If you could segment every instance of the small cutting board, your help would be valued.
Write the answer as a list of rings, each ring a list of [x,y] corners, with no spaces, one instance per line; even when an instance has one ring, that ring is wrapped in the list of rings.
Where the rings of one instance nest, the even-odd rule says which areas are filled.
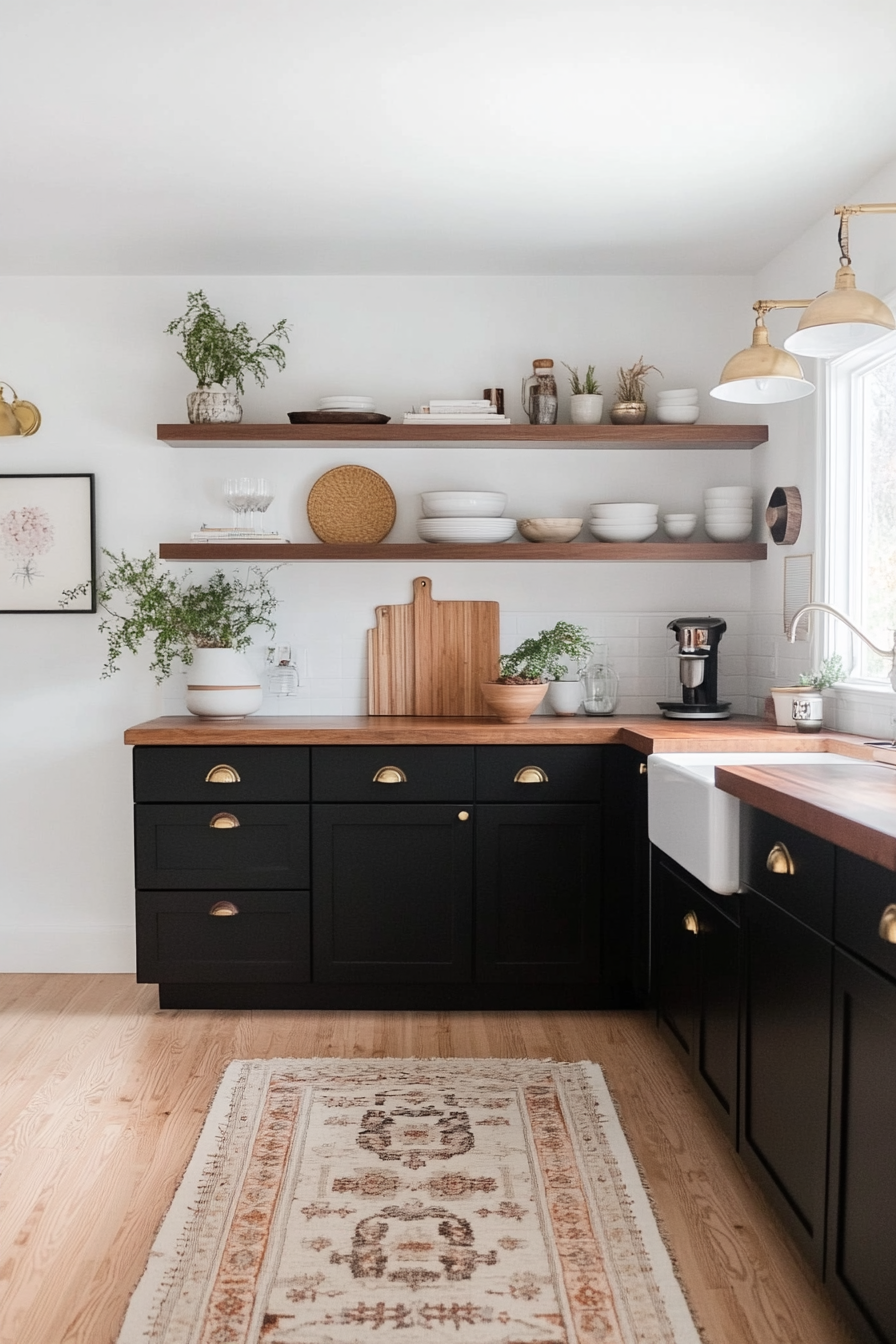
[[[491,714],[480,693],[480,682],[497,678],[499,650],[499,604],[493,601],[433,601],[431,579],[420,576],[413,581],[413,603],[376,607],[377,628],[368,631],[368,713],[372,715],[463,716],[486,716]]]

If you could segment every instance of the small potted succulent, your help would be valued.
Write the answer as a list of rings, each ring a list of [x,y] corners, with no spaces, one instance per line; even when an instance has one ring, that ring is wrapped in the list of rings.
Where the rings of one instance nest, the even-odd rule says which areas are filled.
[[[118,670],[120,657],[126,651],[136,654],[145,638],[152,640],[153,656],[149,666],[159,684],[170,675],[176,658],[192,669],[187,685],[186,708],[192,713],[207,718],[240,718],[257,711],[263,702],[260,680],[241,651],[252,643],[248,630],[259,625],[275,635],[276,628],[271,618],[279,602],[268,583],[269,571],[252,565],[244,582],[236,573],[230,579],[218,569],[205,584],[189,583],[190,570],[179,579],[159,566],[154,554],[137,560],[103,550],[111,565],[97,580],[97,601],[105,613],[98,629],[107,637],[108,656],[101,675],[107,678]],[[65,593],[61,605],[85,594],[90,586],[90,580]],[[110,604],[117,596],[130,609],[125,613],[117,611]]]
[[[662,374],[656,366],[645,364],[642,356],[634,365],[627,369],[619,368],[617,376],[617,399],[610,412],[610,419],[613,424],[624,424],[635,425],[644,423],[647,411],[646,403],[644,399],[644,387],[647,374],[652,371]]]
[[[584,628],[561,621],[552,628],[524,641],[510,654],[502,655],[499,661],[500,674],[496,681],[481,683],[481,689],[486,702],[501,721],[513,723],[526,721],[548,693],[551,686],[574,686],[577,697],[574,707],[554,709],[559,714],[574,714],[582,700],[581,687],[577,677],[574,684],[562,681],[569,669],[563,659],[585,662],[592,651],[593,644]]]
[[[798,682],[794,687],[772,687],[771,694],[773,699],[777,726],[793,728],[806,732],[818,731],[822,725],[824,700],[821,693],[846,677],[846,671],[840,654],[834,654],[824,660],[818,669],[800,675]],[[794,709],[795,702],[799,706],[796,713]]]
[[[188,304],[185,314],[168,325],[165,333],[180,336],[183,346],[180,355],[197,380],[197,389],[187,396],[188,418],[191,423],[232,423],[241,421],[242,409],[237,395],[244,393],[244,375],[250,372],[259,386],[264,386],[267,377],[266,362],[271,360],[281,372],[285,366],[286,355],[278,341],[289,341],[287,321],[282,318],[260,341],[252,338],[244,321],[228,328],[223,312],[210,305],[203,290],[188,293]],[[235,391],[225,388],[229,381],[235,385]]]
[[[570,414],[572,424],[600,424],[603,408],[603,398],[599,384],[595,377],[595,365],[589,365],[584,378],[580,379],[578,368],[574,368],[564,363],[570,374]]]

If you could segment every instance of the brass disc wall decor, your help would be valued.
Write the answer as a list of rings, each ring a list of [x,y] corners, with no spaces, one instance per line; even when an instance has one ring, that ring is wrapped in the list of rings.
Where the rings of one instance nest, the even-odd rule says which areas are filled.
[[[310,491],[307,503],[307,512],[310,524],[316,536],[324,543],[369,544],[382,541],[393,527],[396,515],[395,497],[387,482],[377,473],[360,465],[346,465],[330,470],[317,480]]]

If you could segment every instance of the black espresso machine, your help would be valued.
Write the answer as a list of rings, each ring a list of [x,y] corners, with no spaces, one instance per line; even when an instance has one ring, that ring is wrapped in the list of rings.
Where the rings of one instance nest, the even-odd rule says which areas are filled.
[[[727,627],[725,619],[709,616],[705,617],[679,617],[670,622],[666,628],[674,631],[678,645],[677,655],[682,695],[681,701],[664,701],[658,703],[665,717],[676,719],[723,719],[730,716],[730,702],[718,702],[718,645]]]

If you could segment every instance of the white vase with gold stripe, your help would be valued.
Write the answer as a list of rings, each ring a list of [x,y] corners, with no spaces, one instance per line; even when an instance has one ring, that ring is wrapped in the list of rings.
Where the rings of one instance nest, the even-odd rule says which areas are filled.
[[[186,706],[190,713],[201,717],[220,719],[238,719],[257,712],[261,708],[263,693],[259,678],[244,655],[231,648],[197,648],[194,652],[192,664],[187,668]]]

